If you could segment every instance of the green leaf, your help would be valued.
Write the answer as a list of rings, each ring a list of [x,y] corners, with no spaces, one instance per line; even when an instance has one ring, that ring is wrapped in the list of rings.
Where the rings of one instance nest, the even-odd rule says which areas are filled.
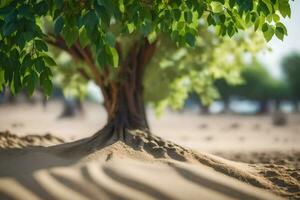
[[[275,29],[275,33],[276,37],[280,39],[281,40],[283,40],[284,36],[284,29],[280,27],[276,27]]]
[[[44,55],[43,58],[45,62],[48,66],[57,66],[56,62],[49,56],[48,55]]]
[[[212,13],[210,13],[207,18],[207,21],[208,25],[214,25],[217,23],[215,21]]]
[[[47,14],[48,10],[48,5],[47,1],[40,1],[40,2],[34,5],[34,10],[37,15],[42,16]]]
[[[276,27],[278,27],[282,29],[283,29],[284,33],[284,35],[288,35],[287,30],[285,26],[285,25],[280,22],[277,22],[276,25]]]
[[[23,59],[21,66],[21,73],[22,75],[25,74],[27,68],[31,67],[33,64],[33,62],[32,62],[30,54],[27,54]]]
[[[111,47],[114,47],[115,45],[116,40],[114,34],[110,32],[106,32],[104,40],[105,40],[106,44],[107,44]]]
[[[49,79],[45,79],[44,81],[43,79],[42,86],[43,90],[46,95],[47,96],[49,97],[52,93],[53,86],[51,81]]]
[[[40,78],[40,85],[42,86],[43,90],[46,95],[46,96],[50,96],[52,92],[52,83],[50,79],[51,77],[51,71],[49,70],[45,70],[41,73]]]
[[[157,36],[157,35],[155,31],[152,31],[148,36],[147,38],[150,44],[152,44],[155,40],[156,42]]]
[[[193,47],[195,44],[195,37],[192,33],[188,32],[185,34],[185,39],[187,43],[188,44]]]
[[[226,19],[226,16],[224,14],[220,14],[222,15],[219,15],[219,19],[222,24],[224,24]]]
[[[14,9],[12,9],[10,13],[5,16],[5,20],[7,23],[15,21],[17,18],[17,14],[18,14],[16,10]]]
[[[30,6],[28,5],[23,5],[18,9],[18,13],[19,15],[24,17],[28,19],[33,19],[34,17],[34,16],[30,11]]]
[[[214,2],[210,2],[212,3],[210,4],[212,8],[212,11],[215,13],[219,13],[223,11],[223,7],[222,3],[213,1]]]
[[[107,64],[108,60],[107,55],[108,57],[108,53],[102,48],[97,52],[97,57],[96,55],[98,63],[98,64],[103,67],[103,66]]]
[[[264,32],[268,31],[269,25],[266,23],[264,23],[262,27],[262,31]]]
[[[70,47],[76,42],[78,38],[79,32],[77,28],[78,27],[64,27],[63,32],[63,36],[65,40],[68,47]]]
[[[34,33],[30,31],[27,31],[23,33],[23,36],[26,41],[30,41],[31,40],[35,37]]]
[[[64,24],[63,18],[60,16],[60,18],[59,16],[55,22],[54,29],[54,31],[55,35],[59,35],[63,28]]]
[[[62,9],[63,7],[63,5],[64,1],[60,0],[54,0],[55,4],[58,9]]]
[[[127,26],[128,33],[132,33],[135,29],[135,25],[132,23],[128,23]]]
[[[245,11],[247,12],[252,10],[253,8],[253,0],[237,0],[237,5],[238,3],[239,8],[241,11]]]
[[[275,22],[279,22],[280,20],[280,19],[279,15],[275,14],[273,14],[273,21]]]
[[[3,86],[5,82],[4,75],[4,71],[0,69],[0,91],[4,90],[3,89]]]
[[[81,27],[79,31],[79,41],[82,47],[85,48],[90,42],[89,38],[87,34],[87,32],[85,28],[86,27]]]
[[[146,36],[152,31],[152,26],[151,21],[150,21],[146,19],[142,24],[141,27],[141,31],[145,37]]]
[[[107,45],[106,51],[109,55],[110,60],[109,58],[109,60],[111,65],[116,68],[117,67],[118,67],[119,58],[117,50],[115,48],[109,47]]]
[[[10,4],[13,0],[1,0],[0,3],[0,8],[2,8]]]
[[[229,0],[229,4],[230,8],[233,8],[235,6],[236,0]]]
[[[260,20],[256,20],[256,22],[254,24],[254,31],[257,31],[259,27],[260,23]]]
[[[175,9],[173,9],[173,15],[175,20],[178,21],[179,21],[179,20],[181,16],[181,10],[177,8]]]
[[[4,75],[6,82],[11,82],[13,78],[13,68],[11,66],[7,65],[5,70],[4,73],[5,71]]]
[[[199,4],[201,5],[197,6],[196,10],[198,14],[199,19],[201,17],[202,17],[203,14],[206,9],[207,11],[207,5],[205,3],[201,2]]]
[[[261,0],[260,0],[258,4],[258,8],[257,8],[260,14],[261,12],[266,16],[268,16],[269,15],[271,11],[269,7],[266,3]]]
[[[24,48],[26,44],[25,43],[25,39],[23,35],[24,34],[17,34],[17,45],[21,48],[19,49],[23,49]]]
[[[279,6],[279,10],[282,16],[284,17],[289,16],[287,17],[291,17],[291,10],[288,0],[279,0],[278,2]]]
[[[17,24],[15,23],[7,23],[9,24],[5,24],[3,30],[3,36],[7,36],[11,34],[17,30]]]
[[[36,71],[40,73],[41,72],[43,71],[45,67],[45,63],[43,59],[43,57],[39,57],[35,59],[34,62],[35,67]]]
[[[48,48],[45,42],[41,40],[35,40],[34,42],[36,47],[38,51],[48,51]]]
[[[232,37],[234,35],[235,31],[233,25],[233,23],[230,23],[227,29],[227,33],[229,37]]]
[[[254,23],[255,23],[258,17],[257,13],[253,12],[252,14],[251,12],[251,22]]]
[[[20,73],[17,71],[14,72],[14,76],[13,80],[14,79],[13,83],[14,93],[18,93],[22,87],[22,85],[20,77]]]
[[[190,12],[184,12],[184,18],[187,23],[191,23],[192,21],[193,15],[192,17],[192,12],[188,11]]]
[[[31,72],[31,73],[26,76],[25,75],[24,81],[29,95],[32,95],[37,84],[38,78],[38,76],[36,72],[32,71]]]
[[[267,42],[271,40],[274,34],[274,30],[273,27],[265,23],[262,28],[263,33],[265,38]]]
[[[116,67],[118,66],[119,58],[117,51],[115,48],[111,48],[113,62],[113,66]]]

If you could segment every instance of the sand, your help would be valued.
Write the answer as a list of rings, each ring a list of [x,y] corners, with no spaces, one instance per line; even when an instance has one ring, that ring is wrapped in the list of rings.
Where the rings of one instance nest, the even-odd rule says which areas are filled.
[[[171,115],[168,130],[163,125],[162,130],[167,130],[165,135],[157,133],[161,136],[178,140],[181,146],[157,136],[147,136],[139,132],[130,132],[133,142],[120,141],[107,146],[98,146],[93,142],[92,149],[84,145],[88,141],[94,141],[86,135],[80,135],[81,128],[86,134],[85,126],[89,131],[94,127],[83,125],[82,115],[70,121],[57,122],[58,126],[54,126],[55,117],[54,113],[40,115],[40,126],[53,122],[53,126],[44,126],[43,131],[38,132],[39,126],[30,127],[31,123],[37,123],[32,117],[39,112],[45,112],[39,107],[26,111],[27,107],[23,106],[20,113],[20,107],[14,119],[7,111],[6,117],[0,116],[0,127],[8,126],[16,135],[9,132],[1,131],[0,136],[0,199],[279,199],[283,198],[300,199],[299,152],[295,144],[298,138],[293,131],[288,132],[279,139],[295,137],[293,142],[283,142],[280,148],[269,147],[276,141],[266,142],[267,148],[260,147],[254,148],[248,134],[244,135],[245,139],[243,145],[238,145],[237,140],[224,142],[224,146],[213,149],[208,145],[201,146],[208,152],[213,152],[225,158],[202,152],[201,148],[195,148],[196,138],[203,138],[198,142],[200,147],[202,143],[222,143],[217,136],[221,133],[213,133],[216,128],[213,124],[203,120],[193,132],[183,140],[181,131],[175,122],[181,118]],[[230,123],[215,118],[214,122],[220,120],[219,126],[227,126],[226,134],[234,134],[247,126],[253,127],[259,120],[245,124],[233,115],[234,122]],[[59,123],[70,124],[68,132],[58,132],[64,130]],[[271,125],[266,125],[271,129],[270,134],[266,134],[260,137],[269,138],[274,137]],[[226,145],[235,142],[237,151],[233,151]],[[253,134],[263,134],[265,126],[261,125],[259,129]],[[188,138],[196,134],[195,130],[206,133],[194,136],[193,142]],[[143,141],[142,145],[133,145],[136,139]],[[278,129],[273,128],[275,137],[279,137]],[[87,113],[84,119],[95,119]],[[249,144],[249,149],[241,148],[244,144]],[[299,127],[295,125],[288,128],[293,130]],[[34,110],[35,114],[25,115]],[[180,123],[190,122],[189,118]],[[23,115],[29,116],[21,121]],[[46,131],[54,134],[44,135]],[[193,144],[188,148],[182,146],[190,146],[186,144]],[[31,132],[31,137],[25,134]],[[154,125],[158,121],[151,121]],[[32,133],[39,133],[39,135],[32,135]],[[171,130],[176,132],[171,135]],[[0,115],[4,111],[0,109]],[[19,125],[13,127],[13,123]],[[253,147],[256,151],[250,151]],[[48,120],[52,116],[52,121]]]
[[[81,140],[71,143],[65,143],[48,147],[43,147],[35,143],[24,145],[18,148],[11,146],[0,149],[0,165],[0,189],[1,199],[46,199],[188,199],[237,199],[279,199],[279,195],[286,197],[299,198],[299,182],[286,172],[285,168],[281,170],[276,166],[252,165],[230,161],[209,154],[199,153],[182,147],[156,136],[147,136],[139,132],[134,132],[131,134],[143,140],[143,146],[129,145],[125,142],[117,142],[105,147],[88,150],[93,144],[91,138]],[[15,144],[23,139],[5,132],[1,137],[15,138]],[[162,148],[165,155],[155,149]],[[155,144],[159,148],[151,148]],[[81,146],[84,144],[90,144],[90,146]]]

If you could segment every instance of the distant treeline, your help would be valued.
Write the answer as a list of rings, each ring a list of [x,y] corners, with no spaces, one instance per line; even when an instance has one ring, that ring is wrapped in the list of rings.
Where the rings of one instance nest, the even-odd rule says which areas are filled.
[[[224,79],[220,79],[215,81],[215,85],[219,92],[220,96],[220,100],[222,100],[224,104],[223,112],[231,111],[229,107],[231,99],[249,100],[254,101],[260,103],[256,113],[265,113],[269,112],[269,103],[273,101],[275,110],[279,110],[283,101],[288,101],[292,103],[294,112],[299,112],[298,103],[300,99],[300,54],[294,53],[289,55],[284,58],[281,64],[281,69],[283,73],[283,77],[281,79],[277,79],[273,78],[263,65],[257,61],[246,67],[244,69],[241,74],[243,81],[243,83],[236,85],[231,85],[227,83]],[[202,105],[202,111],[207,112],[209,107]]]

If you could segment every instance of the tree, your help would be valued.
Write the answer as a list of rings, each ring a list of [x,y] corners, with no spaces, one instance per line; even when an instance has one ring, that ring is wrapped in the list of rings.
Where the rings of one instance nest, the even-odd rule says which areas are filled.
[[[282,66],[283,71],[285,75],[286,80],[290,88],[291,94],[291,99],[294,103],[294,109],[297,113],[299,111],[298,104],[298,103],[300,99],[300,82],[299,78],[300,72],[300,56],[298,53],[294,53],[292,54],[287,56],[283,59]]]
[[[283,100],[290,100],[291,98],[291,89],[288,83],[284,80],[276,80],[276,78],[273,82],[271,92],[271,97],[273,101],[274,99],[274,106],[275,110],[280,110],[281,104]]]
[[[224,101],[225,111],[229,108],[227,106],[230,98],[235,97],[256,101],[260,102],[259,103],[258,113],[262,114],[268,112],[268,104],[272,99],[275,103],[275,109],[278,110],[280,106],[282,100],[288,100],[290,97],[290,90],[288,85],[286,82],[272,78],[266,68],[256,61],[243,69],[241,74],[241,78],[239,82],[233,83],[228,83],[226,80],[222,79],[215,81],[215,84],[220,94],[221,99]]]
[[[272,97],[273,81],[273,79],[268,72],[265,67],[264,67],[259,63],[257,61],[252,64],[246,67],[242,73],[242,77],[244,81],[244,84],[237,86],[236,91],[237,96],[251,100],[257,101],[259,103],[259,107],[257,113],[262,114],[266,113],[269,111],[268,106],[268,104]]]
[[[17,93],[21,89],[26,87],[30,94],[39,83],[48,95],[51,91],[52,68],[56,65],[52,55],[48,54],[48,44],[68,52],[77,63],[83,64],[75,70],[84,78],[93,79],[100,88],[104,97],[104,105],[108,115],[108,123],[104,129],[94,136],[98,143],[106,143],[108,139],[123,140],[128,136],[128,130],[136,129],[147,130],[147,125],[144,108],[143,93],[143,79],[147,65],[150,61],[162,38],[170,38],[177,46],[194,46],[201,29],[202,24],[209,25],[216,28],[216,32],[221,37],[234,36],[237,32],[250,28],[262,32],[267,41],[271,39],[274,34],[281,40],[287,34],[285,26],[281,23],[279,14],[283,17],[290,16],[289,0],[264,0],[256,1],[248,0],[242,1],[222,0],[188,1],[148,0],[139,1],[135,0],[126,1],[118,0],[107,1],[103,0],[72,0],[68,1],[50,0],[31,1],[7,0],[1,1],[0,20],[1,33],[0,40],[0,84],[8,85],[13,93]],[[195,77],[191,85],[197,84],[212,85],[212,81],[205,83],[196,80],[200,78],[197,74],[191,72],[190,77]],[[43,26],[45,21],[53,22],[53,32],[47,30],[52,28]],[[179,84],[184,84],[184,81],[175,81]],[[213,95],[214,91],[209,91]],[[178,68],[180,73],[183,71]]]
[[[238,92],[237,93],[238,88],[241,84],[245,84],[243,81],[243,77],[239,78],[241,79],[238,79],[234,82],[229,82],[224,79],[217,80],[215,81],[215,85],[220,95],[220,99],[222,100],[224,105],[223,112],[226,113],[230,112],[230,106],[229,108],[230,103],[230,99],[234,96],[236,96]]]

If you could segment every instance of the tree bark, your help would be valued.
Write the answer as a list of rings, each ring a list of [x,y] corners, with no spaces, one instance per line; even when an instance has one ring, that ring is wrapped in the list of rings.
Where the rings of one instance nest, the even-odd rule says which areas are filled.
[[[117,45],[117,49],[119,53],[119,57],[122,59],[120,63],[117,74],[117,80],[105,80],[106,85],[99,85],[104,97],[104,105],[108,115],[107,123],[121,129],[141,129],[148,132],[149,128],[147,120],[143,96],[143,79],[146,66],[150,60],[154,53],[156,44],[154,43],[150,44],[146,39],[137,42],[133,45],[125,59],[122,58],[121,48]],[[106,77],[109,77],[110,70],[104,72]]]

